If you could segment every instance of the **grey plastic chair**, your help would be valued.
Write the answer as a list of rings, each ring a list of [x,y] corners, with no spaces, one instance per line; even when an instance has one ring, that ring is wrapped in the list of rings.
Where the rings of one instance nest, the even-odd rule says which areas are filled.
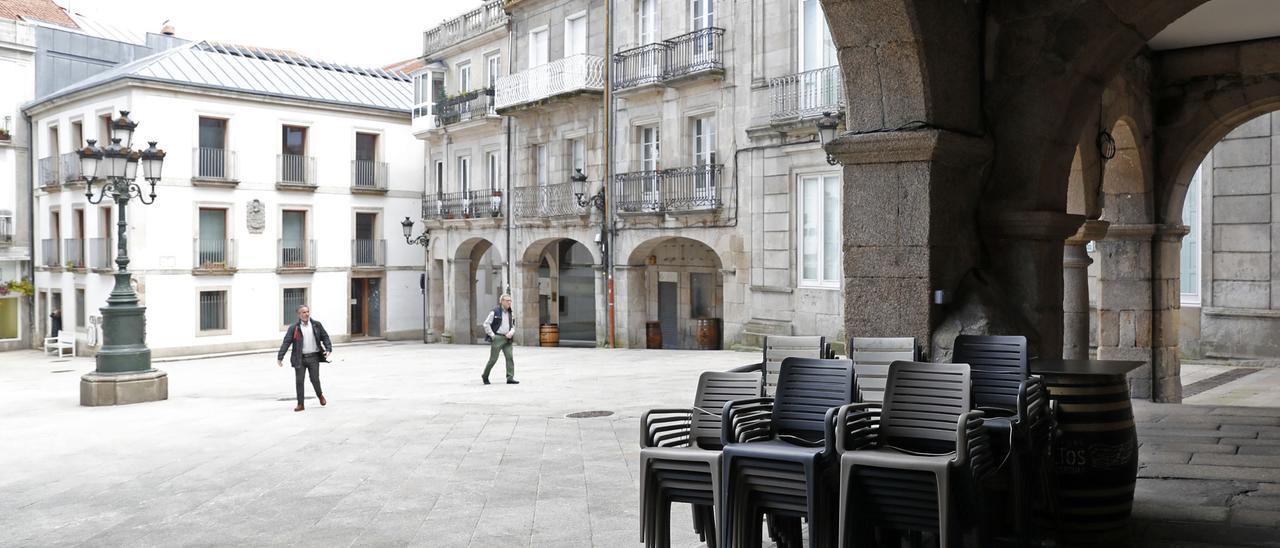
[[[852,362],[848,360],[798,358],[792,357],[782,361],[775,396],[730,402],[725,408],[723,417],[722,506],[721,547],[759,546],[761,513],[773,516],[780,536],[790,544],[800,541],[799,520],[804,519],[808,525],[810,547],[829,547],[833,540],[835,508],[831,484],[834,474],[834,419],[839,407],[853,401],[856,390]]]
[[[1047,470],[1050,423],[1047,394],[1042,379],[1029,374],[1026,338],[1021,336],[989,336],[961,335],[955,339],[953,361],[969,364],[973,381],[973,407],[985,413],[984,426],[991,439],[995,454],[1002,460],[1008,455],[1008,481],[1013,495],[1012,514],[1014,531],[1023,545],[1031,543],[1027,512],[1033,500],[1027,493],[1029,485],[1045,489],[1042,477]]]
[[[882,402],[890,364],[895,361],[919,361],[920,354],[916,339],[912,337],[880,338],[854,337],[849,340],[849,359],[853,360],[859,393],[859,402]]]
[[[872,527],[912,531],[937,532],[941,548],[951,545],[959,520],[953,519],[960,505],[954,496],[961,493],[976,497],[975,481],[990,468],[989,444],[981,424],[982,412],[970,410],[970,373],[968,365],[898,361],[891,363],[883,404],[865,403],[843,406],[836,417],[836,447],[839,454],[839,545],[843,547],[873,544]],[[966,506],[976,509],[982,506],[975,502]]]
[[[657,409],[646,412],[641,419],[640,489],[641,503],[641,539],[648,548],[670,546],[670,507],[673,502],[691,503],[694,508],[695,528],[711,547],[715,546],[715,525],[721,522],[715,515],[719,508],[721,447],[721,413],[726,403],[733,400],[757,397],[760,391],[761,378],[758,373],[705,372],[700,375],[693,407],[685,409]]]
[[[781,364],[785,359],[794,357],[801,358],[823,359],[829,357],[829,350],[825,337],[817,336],[767,336],[765,339],[764,358],[762,367],[764,380],[764,396],[773,396],[776,389]]]

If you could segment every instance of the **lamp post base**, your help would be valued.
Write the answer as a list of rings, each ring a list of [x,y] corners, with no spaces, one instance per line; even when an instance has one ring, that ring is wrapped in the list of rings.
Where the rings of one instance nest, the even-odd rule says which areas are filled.
[[[80,390],[80,406],[98,406],[123,405],[164,400],[168,400],[168,385],[167,372],[153,369],[147,371],[124,373],[104,373],[92,372],[81,377]]]

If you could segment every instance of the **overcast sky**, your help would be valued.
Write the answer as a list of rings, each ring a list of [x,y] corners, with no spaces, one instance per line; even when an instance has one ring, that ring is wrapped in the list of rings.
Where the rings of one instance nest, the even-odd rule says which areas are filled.
[[[290,50],[318,59],[362,66],[379,66],[421,55],[422,32],[444,20],[480,6],[483,0],[353,0],[327,2],[312,0],[221,0],[214,2],[166,0],[54,0],[60,5],[93,19],[136,32],[159,32],[165,19],[175,26],[177,36],[194,40],[210,40]]]

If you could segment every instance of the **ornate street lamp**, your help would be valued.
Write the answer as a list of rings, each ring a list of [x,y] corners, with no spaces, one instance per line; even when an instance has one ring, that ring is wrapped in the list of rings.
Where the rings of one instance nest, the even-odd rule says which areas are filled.
[[[86,182],[86,200],[95,205],[108,198],[118,205],[115,285],[102,312],[103,345],[97,353],[95,371],[81,378],[81,405],[90,406],[125,404],[167,399],[167,374],[151,367],[151,353],[145,342],[145,307],[139,305],[128,266],[127,207],[130,200],[135,198],[146,206],[153,203],[156,197],[155,186],[161,177],[165,151],[156,148],[156,142],[151,140],[149,149],[141,152],[129,148],[137,123],[129,119],[127,111],[121,111],[121,116],[110,123],[111,136],[109,145],[99,146],[96,140],[87,140],[84,148],[79,151],[81,175]],[[135,182],[140,161],[143,166],[143,176],[150,186],[148,194]],[[96,181],[102,184],[95,198],[94,185]]]
[[[416,237],[411,236],[414,223],[407,215],[401,224],[407,245],[421,245],[425,250],[429,250],[430,229],[425,227],[423,233]],[[423,297],[423,320],[424,344],[429,343],[430,334],[428,328],[429,293],[430,289],[429,277],[426,275],[429,270],[429,262],[424,267],[424,272],[421,278],[421,289]]]
[[[587,177],[583,172],[581,168],[577,168],[575,174],[571,175],[570,179],[573,184],[579,191],[574,192],[575,200],[579,208],[585,208],[589,205],[593,205],[594,207],[602,212],[605,210],[605,200],[603,188],[599,190],[593,195],[589,197],[585,196]]]
[[[816,122],[818,134],[821,146],[825,149],[826,146],[835,139],[838,125],[840,121],[839,117],[830,112],[824,112],[822,117]],[[826,153],[826,160],[829,165],[837,165],[838,162],[830,153]]]

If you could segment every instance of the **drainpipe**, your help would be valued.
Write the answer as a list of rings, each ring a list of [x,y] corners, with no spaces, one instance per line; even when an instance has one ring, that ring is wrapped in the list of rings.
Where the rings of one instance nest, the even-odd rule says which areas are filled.
[[[613,36],[612,13],[615,0],[605,0],[605,16],[606,54],[604,58],[604,104],[605,172],[602,188],[605,204],[601,226],[602,240],[605,244],[605,251],[602,258],[605,267],[608,328],[608,340],[610,348],[617,348],[615,335],[616,331],[613,256],[613,232],[610,228],[613,220],[610,196],[610,183],[614,173],[613,157],[613,118],[615,114],[612,86],[612,66]]]
[[[43,319],[36,316],[37,302],[39,291],[36,285],[35,274],[36,251],[35,244],[35,220],[36,214],[34,195],[34,179],[35,171],[31,164],[35,158],[32,152],[33,132],[33,124],[31,118],[24,111],[23,118],[26,122],[27,136],[26,156],[27,172],[25,186],[28,197],[28,222],[29,258],[27,262],[27,277],[35,290],[35,295],[28,297],[28,335],[33,349],[38,343],[36,326]],[[11,135],[11,139],[16,140],[16,135]]]
[[[513,136],[510,117],[503,117],[503,123],[506,134],[506,156],[505,167],[506,171],[505,184],[505,201],[506,215],[504,220],[505,236],[505,246],[506,250],[505,257],[506,264],[505,289],[503,293],[511,294],[511,271],[515,263],[511,255],[512,247],[512,232],[513,218],[511,169],[512,155],[512,142]]]

